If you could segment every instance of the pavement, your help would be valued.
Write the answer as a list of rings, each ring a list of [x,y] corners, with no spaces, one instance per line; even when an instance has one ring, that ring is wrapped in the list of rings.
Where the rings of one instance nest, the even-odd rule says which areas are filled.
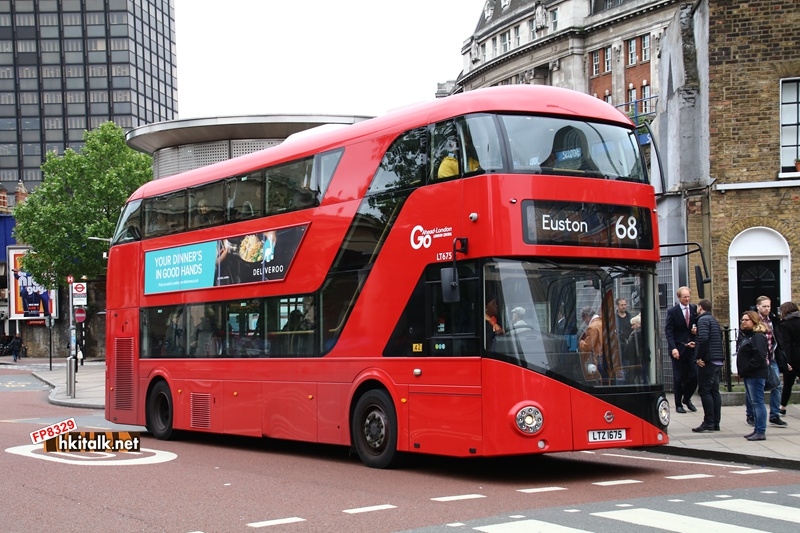
[[[795,392],[783,418],[789,424],[785,428],[768,424],[765,441],[749,442],[742,437],[751,432],[752,428],[746,425],[742,393],[723,393],[721,431],[696,433],[692,429],[702,423],[702,408],[698,396],[693,400],[699,411],[682,414],[672,410],[669,430],[670,444],[653,449],[654,452],[703,459],[739,462],[774,468],[800,469],[800,392]],[[66,358],[54,358],[51,371],[48,367],[48,359],[25,358],[16,363],[11,362],[11,356],[2,356],[0,360],[0,370],[17,366],[24,368],[34,364],[33,375],[53,387],[49,397],[49,403],[56,405],[92,409],[104,409],[105,360],[86,360],[76,373],[75,398],[67,395]]]

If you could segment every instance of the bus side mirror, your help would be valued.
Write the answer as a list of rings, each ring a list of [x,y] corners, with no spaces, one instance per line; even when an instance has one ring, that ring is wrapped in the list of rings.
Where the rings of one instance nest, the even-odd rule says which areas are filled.
[[[450,267],[441,268],[441,285],[442,295],[444,303],[458,303],[460,300],[460,295],[458,274],[456,268]]]
[[[710,283],[710,279],[704,277],[702,269],[699,265],[695,265],[695,273],[697,293],[699,298],[701,299],[705,298],[705,284]]]

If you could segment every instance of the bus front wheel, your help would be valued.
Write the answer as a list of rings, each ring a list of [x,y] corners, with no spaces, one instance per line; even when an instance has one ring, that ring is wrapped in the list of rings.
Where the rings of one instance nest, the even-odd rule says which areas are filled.
[[[399,455],[397,451],[397,416],[390,396],[385,390],[370,390],[363,394],[357,402],[351,423],[351,437],[358,456],[365,465],[374,468],[389,468],[397,463]]]
[[[170,389],[168,385],[165,381],[159,381],[152,389],[148,398],[147,409],[147,429],[153,436],[160,440],[169,440],[173,435],[173,421],[174,411],[172,398]]]

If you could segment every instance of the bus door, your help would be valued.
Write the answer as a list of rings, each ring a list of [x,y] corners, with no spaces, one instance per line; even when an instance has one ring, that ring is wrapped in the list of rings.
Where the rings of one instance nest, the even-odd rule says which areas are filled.
[[[482,309],[476,300],[479,294],[479,283],[474,262],[458,262],[460,298],[455,302],[444,302],[441,278],[442,263],[428,266],[424,279],[424,306],[427,311],[418,313],[424,317],[425,325],[419,324],[425,333],[419,352],[426,357],[416,358],[412,380],[409,386],[409,446],[411,450],[427,453],[467,456],[482,453],[481,387],[481,360],[479,356],[480,331],[475,309]]]

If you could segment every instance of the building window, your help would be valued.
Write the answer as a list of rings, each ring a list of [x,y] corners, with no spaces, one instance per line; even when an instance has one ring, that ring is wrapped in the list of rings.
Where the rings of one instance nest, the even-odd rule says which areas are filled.
[[[83,51],[83,41],[80,39],[64,39],[64,51],[69,52],[78,52]]]
[[[0,53],[8,53],[13,52],[13,42],[9,40],[3,40],[5,41],[0,41]]]
[[[127,24],[127,12],[113,12],[109,14],[109,23],[113,25],[123,25]]]
[[[118,64],[120,65],[114,64],[116,65],[112,65],[112,76],[130,76],[130,65],[126,64]]]
[[[650,35],[646,35],[641,37],[642,49],[642,61],[650,61]]]
[[[637,96],[635,87],[628,89],[628,111],[636,111],[636,102]]]
[[[607,104],[613,105],[612,102],[612,98],[611,94],[607,94],[609,95],[605,95],[604,99]]]
[[[15,98],[15,93],[11,92],[4,92],[0,94],[0,104],[8,105],[12,105],[16,103]]]
[[[535,40],[536,38],[536,24],[535,19],[531,19],[529,22],[530,32],[530,37],[529,37],[531,42]]]
[[[36,40],[16,40],[16,48],[18,53],[22,53],[37,52]]]
[[[85,92],[81,91],[68,91],[66,94],[67,103],[85,103]]]
[[[632,39],[628,41],[628,65],[635,65],[637,61],[636,46],[636,39]]]
[[[651,104],[651,87],[648,85],[643,85],[641,89],[642,103],[641,110],[643,114],[648,114],[653,112],[653,107]]]
[[[39,96],[38,92],[29,92],[19,92],[19,100],[20,104],[39,104]]]
[[[106,91],[90,91],[90,103],[104,103],[109,101],[108,92]]]
[[[82,130],[86,128],[86,117],[80,116],[82,117],[67,117],[68,125],[68,129],[80,129]]]
[[[41,74],[42,78],[61,78],[61,66],[42,66],[41,69]]]
[[[782,172],[795,172],[795,160],[800,158],[800,78],[781,80],[781,109],[780,113],[781,119],[781,130],[780,134],[781,142],[780,163]]]
[[[53,39],[52,40],[48,39],[49,40],[41,40],[41,52],[60,52],[60,41]]]
[[[62,13],[63,26],[79,26],[82,24],[81,13]]]
[[[0,67],[0,79],[12,79],[14,78],[13,67]]]
[[[514,47],[519,47],[521,44],[521,38],[520,27],[518,24],[514,29]]]
[[[612,54],[612,50],[610,46],[604,49],[604,72],[611,72],[612,64],[612,59],[611,61]]]
[[[600,60],[600,51],[594,51],[591,53],[592,57],[592,76],[599,76]]]
[[[24,79],[38,79],[37,67],[25,66],[23,67],[18,67],[18,72],[19,78]]]
[[[87,51],[106,51],[106,38],[94,38],[92,39],[87,39]]]
[[[11,15],[9,14],[0,14],[0,27],[10,27],[11,25]]]
[[[87,25],[105,25],[105,17],[104,13],[100,12],[91,12],[86,14],[86,21]]]
[[[40,13],[39,18],[39,22],[40,26],[59,26],[58,13]]]
[[[106,77],[108,72],[107,65],[91,65],[88,67],[89,77]]]
[[[84,75],[84,70],[83,65],[69,65],[65,67],[65,69],[67,78],[82,78]]]
[[[557,30],[558,18],[558,11],[559,10],[555,9],[551,11],[550,10],[551,23],[552,31],[556,31]]]
[[[62,104],[62,92],[43,92],[43,99],[45,104]]]
[[[491,41],[492,43],[492,54],[493,58],[499,57],[498,56],[498,51],[497,38],[493,37]]]
[[[129,39],[125,38],[115,38],[111,40],[110,46],[112,51],[116,51],[127,50],[129,49]]]
[[[502,33],[500,38],[501,40],[501,53],[506,53],[510,51],[510,32],[506,32]]]
[[[16,26],[20,27],[25,26],[35,26],[35,15],[27,13],[23,14],[21,13],[16,15]]]

